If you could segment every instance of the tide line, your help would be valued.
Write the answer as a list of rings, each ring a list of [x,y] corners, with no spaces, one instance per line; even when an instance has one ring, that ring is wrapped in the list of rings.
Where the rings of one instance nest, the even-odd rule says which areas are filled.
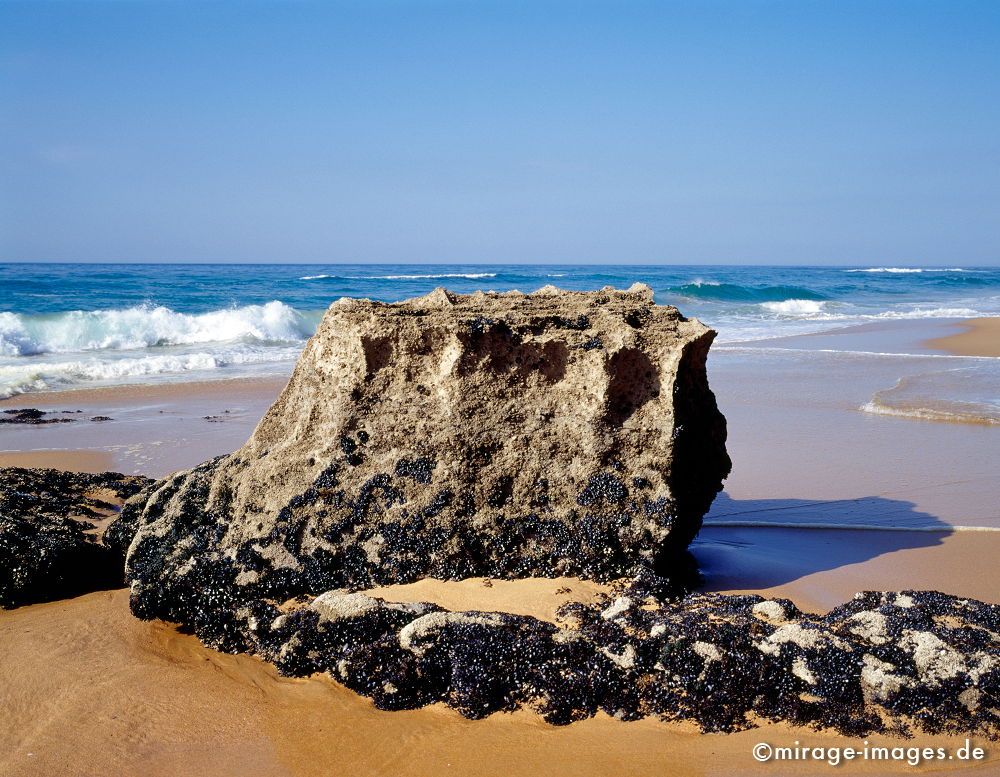
[[[839,524],[755,521],[720,521],[706,520],[701,528],[727,527],[744,528],[775,528],[820,530],[824,529],[837,530],[882,531],[893,532],[931,532],[942,533],[965,532],[1000,532],[1000,527],[968,526],[963,525],[906,527],[902,526],[888,526],[868,524]]]
[[[996,357],[984,356],[970,356],[955,354],[928,353],[884,352],[842,349],[796,348],[777,345],[771,346],[749,346],[739,345],[740,341],[722,342],[713,346],[713,352],[777,353],[806,354],[828,354],[869,357],[887,357],[911,359],[996,361]]]

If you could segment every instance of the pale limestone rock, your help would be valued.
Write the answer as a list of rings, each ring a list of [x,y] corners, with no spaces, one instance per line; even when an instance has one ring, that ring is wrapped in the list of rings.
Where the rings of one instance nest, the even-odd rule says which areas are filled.
[[[236,600],[263,595],[278,598],[434,578],[551,576],[574,575],[607,581],[651,569],[669,577],[675,556],[690,543],[731,465],[725,450],[725,423],[706,380],[705,361],[714,332],[670,307],[655,304],[651,289],[638,283],[626,291],[566,292],[548,286],[533,293],[455,295],[441,288],[421,298],[393,304],[346,298],[335,301],[301,356],[288,385],[241,449],[167,479],[123,511],[123,523],[136,526],[127,568],[138,608],[177,619],[181,605],[164,607],[182,570],[230,586]]]

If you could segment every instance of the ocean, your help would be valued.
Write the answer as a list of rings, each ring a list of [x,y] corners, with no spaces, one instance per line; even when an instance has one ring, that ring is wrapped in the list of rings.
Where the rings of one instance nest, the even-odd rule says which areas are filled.
[[[573,291],[628,286],[637,281],[651,285],[659,303],[672,305],[718,330],[712,359],[764,359],[775,353],[802,353],[796,363],[819,359],[883,377],[858,410],[934,420],[1000,424],[1000,360],[951,356],[917,346],[920,338],[944,333],[936,325],[972,317],[1000,315],[1000,268],[719,266],[497,265],[24,264],[0,264],[0,398],[45,391],[140,383],[170,383],[287,374],[330,303],[345,295],[393,301],[424,294],[441,285],[456,292],[521,290],[528,293],[548,283]],[[878,337],[821,339],[801,336],[871,330]]]

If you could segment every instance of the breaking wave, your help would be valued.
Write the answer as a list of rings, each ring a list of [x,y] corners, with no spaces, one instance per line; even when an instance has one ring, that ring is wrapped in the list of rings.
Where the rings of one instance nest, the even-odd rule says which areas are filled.
[[[322,316],[322,311],[299,311],[279,301],[261,304],[196,314],[181,313],[166,307],[148,305],[118,309],[88,311],[78,310],[46,314],[21,314],[0,311],[0,355],[17,356],[94,351],[121,351],[165,346],[232,341],[254,343],[290,343],[303,341],[312,335]]]
[[[824,306],[828,303],[821,301],[802,299],[789,299],[781,301],[760,303],[762,308],[771,312],[784,315],[805,316],[821,314],[824,312]]]
[[[63,360],[34,359],[0,365],[0,399],[29,392],[72,387],[90,383],[125,383],[140,380],[147,382],[154,379],[196,373],[208,373],[235,368],[274,365],[268,372],[287,371],[289,362],[296,360],[301,350],[298,346],[273,347],[238,346],[212,352],[202,351],[134,356],[120,355],[110,359],[105,355]]]

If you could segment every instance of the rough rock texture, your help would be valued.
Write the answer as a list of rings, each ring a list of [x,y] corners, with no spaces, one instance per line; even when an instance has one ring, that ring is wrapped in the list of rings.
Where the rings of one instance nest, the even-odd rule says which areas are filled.
[[[115,473],[87,474],[15,467],[0,469],[0,607],[7,608],[121,586],[123,580],[124,548],[103,545],[98,526],[117,508],[107,499],[124,500],[154,481],[146,478]]]
[[[669,574],[674,557],[686,548],[731,466],[725,450],[725,423],[706,381],[705,360],[714,332],[671,307],[655,305],[650,288],[638,284],[627,291],[563,292],[549,286],[534,293],[452,295],[441,288],[425,297],[394,304],[344,298],[333,304],[301,357],[287,387],[241,450],[165,480],[147,503],[131,505],[122,521],[138,529],[127,561],[136,612],[188,622],[194,590],[209,578],[231,589],[233,601],[315,594],[332,588],[408,582],[427,576],[449,579],[478,575],[505,577],[574,575],[609,580],[652,567]]]
[[[823,616],[802,613],[788,600],[697,593],[667,604],[650,595],[658,581],[641,576],[620,596],[597,607],[573,603],[564,606],[559,626],[524,616],[492,612],[450,612],[428,603],[393,603],[341,589],[279,607],[261,600],[242,604],[229,620],[198,621],[196,631],[207,643],[227,650],[253,652],[276,664],[282,674],[300,677],[323,671],[384,709],[408,709],[442,701],[470,719],[527,706],[555,725],[591,717],[598,709],[626,721],[652,715],[665,720],[693,720],[706,731],[730,732],[772,721],[831,728],[857,738],[872,733],[962,733],[995,739],[1000,733],[1000,607],[929,591],[865,592]]]

